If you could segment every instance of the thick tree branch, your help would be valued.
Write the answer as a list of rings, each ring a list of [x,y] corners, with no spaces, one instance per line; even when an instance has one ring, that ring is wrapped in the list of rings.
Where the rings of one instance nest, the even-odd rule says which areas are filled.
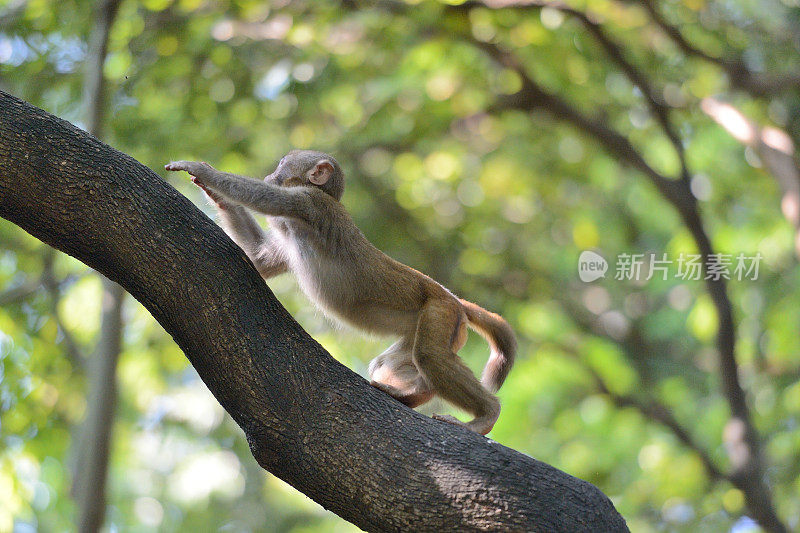
[[[502,530],[583,531],[626,531],[626,525],[607,498],[591,485],[466,430],[430,419],[401,405],[331,358],[283,309],[240,249],[210,220],[158,176],[129,157],[106,146],[89,135],[9,95],[0,92],[0,214],[42,240],[74,256],[117,281],[149,309],[180,346],[216,398],[243,429],[258,463],[324,506],[364,529],[385,531]]]

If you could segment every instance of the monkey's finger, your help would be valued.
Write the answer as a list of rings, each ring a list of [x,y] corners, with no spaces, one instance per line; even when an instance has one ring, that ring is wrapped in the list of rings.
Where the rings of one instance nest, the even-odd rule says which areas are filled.
[[[191,182],[195,185],[202,189],[205,193],[210,195],[212,194],[210,190],[208,188],[197,176],[191,175],[190,178]]]
[[[213,203],[219,207],[224,209],[227,205],[224,201],[221,196],[210,189],[195,176],[191,176],[192,183],[199,187],[203,192]]]
[[[205,194],[215,201],[215,202],[219,200],[219,196],[211,190],[202,182],[196,177],[192,175],[191,179],[192,183],[199,187]]]

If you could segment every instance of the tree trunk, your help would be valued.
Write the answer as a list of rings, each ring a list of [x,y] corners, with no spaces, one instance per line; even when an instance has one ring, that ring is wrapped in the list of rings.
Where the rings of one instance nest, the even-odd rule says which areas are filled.
[[[102,317],[100,335],[95,352],[87,362],[89,389],[87,396],[87,413],[85,421],[81,426],[81,433],[76,440],[79,444],[78,457],[73,489],[78,510],[76,520],[79,533],[90,533],[99,531],[104,521],[106,500],[105,490],[115,409],[117,401],[117,388],[116,369],[121,347],[123,329],[122,310],[124,291],[119,285],[103,276]]]
[[[334,360],[287,314],[240,249],[189,201],[150,170],[67,123],[4,93],[0,93],[0,214],[50,245],[67,252],[118,282],[148,309],[173,337],[217,399],[243,430],[258,463],[326,508],[364,529],[378,531],[628,531],[608,498],[593,485],[459,427],[430,419],[401,405]]]

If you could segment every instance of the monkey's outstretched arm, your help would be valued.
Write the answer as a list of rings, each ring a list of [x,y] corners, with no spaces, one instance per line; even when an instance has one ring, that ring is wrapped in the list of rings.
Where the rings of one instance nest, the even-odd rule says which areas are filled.
[[[193,175],[192,180],[216,206],[220,217],[220,221],[227,234],[239,245],[256,267],[260,274],[266,279],[281,274],[288,270],[288,266],[283,255],[274,239],[269,233],[265,233],[245,207],[233,203],[208,187]]]
[[[245,206],[270,216],[278,216],[299,218],[310,221],[315,213],[312,201],[303,189],[298,187],[281,187],[264,182],[228,173],[220,172],[206,163],[186,161],[177,161],[165,165],[165,169],[171,171],[178,171],[183,170],[196,177],[204,187],[222,195],[231,201]]]

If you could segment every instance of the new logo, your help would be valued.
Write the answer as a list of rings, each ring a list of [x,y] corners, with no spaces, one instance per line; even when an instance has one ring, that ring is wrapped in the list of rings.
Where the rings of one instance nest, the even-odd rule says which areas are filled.
[[[579,257],[578,266],[578,274],[582,282],[592,282],[604,276],[608,269],[608,263],[602,256],[592,251],[582,251]]]

